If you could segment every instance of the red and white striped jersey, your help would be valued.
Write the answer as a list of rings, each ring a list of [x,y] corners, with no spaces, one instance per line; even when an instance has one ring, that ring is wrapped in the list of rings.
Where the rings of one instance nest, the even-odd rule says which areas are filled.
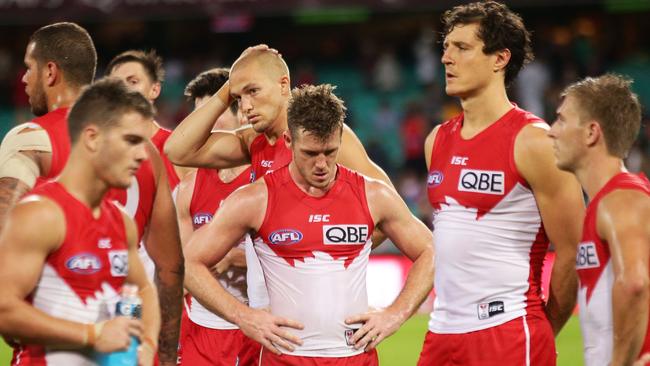
[[[281,350],[291,355],[318,357],[344,357],[360,354],[363,350],[355,350],[349,342],[349,338],[360,325],[350,326],[344,323],[345,318],[368,311],[366,276],[374,224],[367,205],[364,177],[339,165],[336,181],[328,192],[322,197],[312,197],[303,192],[291,178],[287,166],[264,176],[268,194],[266,214],[258,232],[262,242],[255,242],[255,248],[260,260],[270,299],[270,311],[275,315],[297,320],[305,326],[303,330],[290,330],[304,342],[292,352]]]
[[[65,212],[66,232],[62,245],[47,257],[42,272],[35,289],[28,300],[38,309],[52,316],[77,322],[93,323],[111,318],[114,314],[115,306],[119,298],[119,291],[125,280],[128,273],[128,246],[122,212],[109,200],[105,199],[101,204],[100,217],[94,218],[90,209],[66,191],[64,187],[57,182],[49,182],[38,187],[29,194],[50,198]],[[87,350],[62,350],[58,351],[39,345],[19,345],[14,350],[12,365],[94,365],[91,353]]]
[[[236,189],[249,183],[251,168],[246,169],[230,182],[226,183],[221,180],[217,170],[213,169],[199,168],[196,173],[194,188],[189,209],[193,224],[195,230],[210,222],[224,200]],[[208,310],[194,298],[190,297],[186,304],[189,318],[195,323],[207,328],[218,329],[238,329],[237,325],[231,323]],[[244,303],[248,302],[247,294],[246,269],[232,267],[227,271],[221,274],[217,278],[225,290]],[[243,240],[239,247],[244,248]]]
[[[432,151],[430,168],[427,182],[429,200],[434,209],[433,230],[436,264],[435,282],[436,297],[429,325],[431,331],[437,333],[464,333],[496,326],[534,311],[544,317],[541,284],[542,263],[549,244],[532,190],[518,171],[514,159],[514,139],[525,125],[544,122],[526,111],[514,107],[497,121],[472,138],[464,139],[460,134],[463,122],[463,114],[446,122],[438,130]]]
[[[620,189],[638,190],[650,196],[650,183],[645,176],[640,176],[628,173],[620,173],[612,178],[592,199],[587,208],[584,221],[582,238],[578,248],[576,263],[580,284],[578,295],[581,328],[583,337],[585,361],[585,365],[607,365],[611,362],[613,346],[613,329],[612,290],[614,282],[614,273],[612,267],[608,242],[600,238],[597,232],[597,212],[599,203],[606,195],[615,190]],[[646,334],[642,353],[650,352],[650,337]]]

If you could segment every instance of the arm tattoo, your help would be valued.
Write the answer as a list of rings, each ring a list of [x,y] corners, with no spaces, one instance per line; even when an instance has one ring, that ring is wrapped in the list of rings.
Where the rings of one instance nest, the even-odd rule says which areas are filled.
[[[0,180],[0,233],[3,229],[9,212],[20,198],[27,192],[30,190],[30,187],[25,183],[15,178],[7,177],[2,177]]]
[[[155,278],[156,286],[158,290],[159,301],[161,310],[161,326],[159,338],[159,349],[158,353],[161,365],[171,364],[175,365],[177,360],[178,339],[179,337],[183,299],[183,280],[184,268],[182,266],[175,272],[156,270]]]

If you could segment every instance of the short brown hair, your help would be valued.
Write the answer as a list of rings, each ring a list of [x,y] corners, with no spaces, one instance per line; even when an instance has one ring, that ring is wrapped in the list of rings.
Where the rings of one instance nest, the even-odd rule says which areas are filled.
[[[152,81],[161,83],[164,81],[165,73],[163,66],[163,59],[157,54],[155,50],[144,51],[142,50],[128,50],[117,55],[110,61],[106,68],[107,73],[111,73],[116,66],[129,62],[136,62],[141,64],[145,71]]]
[[[83,128],[90,124],[95,124],[103,128],[110,128],[115,126],[123,115],[127,113],[134,112],[138,113],[148,119],[153,118],[155,111],[153,106],[141,93],[134,91],[130,91],[122,80],[110,77],[106,77],[99,80],[85,88],[70,110],[68,117],[68,121],[70,138],[73,143],[77,141]]]
[[[86,30],[77,24],[68,22],[61,22],[45,26],[34,32],[31,36],[29,42],[35,44],[32,54],[39,66],[49,62],[53,62],[61,69],[66,80],[71,84],[77,86],[83,86],[92,82],[94,78],[97,62],[97,53],[93,42],[90,36]]]
[[[184,95],[192,102],[197,98],[201,98],[215,94],[225,83],[229,78],[229,69],[225,68],[213,68],[201,73],[188,83],[184,91]],[[238,108],[238,103],[231,103],[230,108],[231,112],[236,116]]]
[[[510,85],[524,65],[534,59],[529,31],[525,27],[521,17],[509,9],[506,5],[493,1],[477,2],[457,6],[445,12],[442,17],[444,27],[443,36],[447,36],[456,26],[477,23],[479,27],[477,37],[484,42],[483,54],[491,54],[504,49],[510,50],[511,57],[505,69],[505,84]]]
[[[322,84],[317,86],[311,85],[303,85],[292,90],[292,97],[289,103],[287,114],[288,126],[291,136],[295,139],[299,130],[301,129],[324,141],[328,139],[334,132],[342,133],[342,128],[345,117],[346,108],[343,101],[336,96],[333,92],[335,87],[329,84]]]
[[[640,130],[641,120],[641,106],[637,95],[631,89],[632,80],[616,74],[606,74],[599,77],[588,77],[567,87],[562,96],[572,96],[577,102],[581,122],[595,120],[600,126],[603,131],[605,142],[608,152],[612,155],[622,159],[626,157]]]

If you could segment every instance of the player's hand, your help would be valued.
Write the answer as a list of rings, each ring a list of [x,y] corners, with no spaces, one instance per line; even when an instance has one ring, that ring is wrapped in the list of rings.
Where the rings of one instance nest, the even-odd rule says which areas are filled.
[[[230,106],[235,100],[231,94],[230,91],[229,80],[226,80],[226,81],[216,93],[221,101],[223,103],[227,106]]]
[[[232,260],[231,252],[228,252],[224,258],[215,265],[212,267],[211,272],[215,275],[219,275],[225,272],[230,268]]]
[[[281,55],[277,49],[271,48],[268,45],[264,44],[260,44],[253,46],[249,47],[243,51],[239,58],[241,58],[254,51],[267,51],[275,54],[281,57]]]
[[[352,316],[346,319],[345,323],[349,325],[363,323],[363,326],[355,332],[351,340],[355,349],[359,349],[365,347],[364,351],[369,351],[373,349],[384,339],[396,332],[405,320],[399,313],[388,309],[374,309],[362,314]]]
[[[116,317],[116,318],[106,321],[101,328],[96,336],[94,347],[96,351],[105,353],[117,351],[122,351],[128,348],[131,341],[131,335],[141,339],[143,329],[143,325],[141,320],[120,316]]]
[[[284,328],[303,329],[303,325],[297,321],[272,315],[267,311],[249,308],[241,318],[239,325],[240,329],[245,335],[266,347],[270,351],[278,355],[282,353],[276,346],[283,348],[289,351],[294,351],[294,345],[302,345],[302,340],[284,329]]]

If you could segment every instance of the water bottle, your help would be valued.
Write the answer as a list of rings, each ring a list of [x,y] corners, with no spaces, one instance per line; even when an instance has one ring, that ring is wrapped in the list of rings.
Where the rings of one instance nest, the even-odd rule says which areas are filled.
[[[125,284],[122,288],[122,292],[121,297],[116,306],[116,316],[125,316],[140,319],[142,310],[142,301],[138,294],[138,286],[130,284]],[[132,336],[130,344],[127,350],[108,353],[100,353],[97,359],[99,366],[137,366],[137,352],[140,342],[135,336]]]

